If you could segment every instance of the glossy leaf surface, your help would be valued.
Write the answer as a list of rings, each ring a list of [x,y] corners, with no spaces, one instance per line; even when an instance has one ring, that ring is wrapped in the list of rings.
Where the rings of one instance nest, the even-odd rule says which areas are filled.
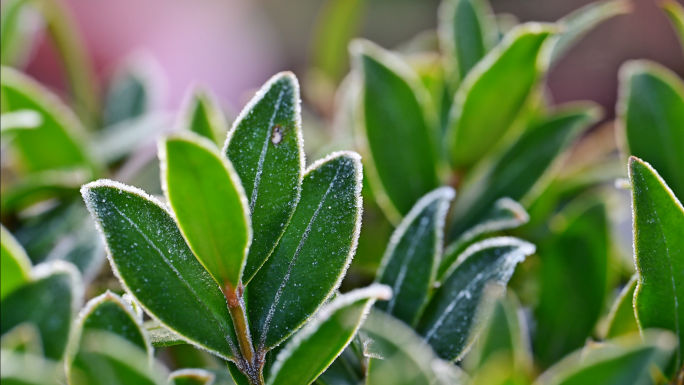
[[[176,136],[167,139],[162,145],[160,156],[164,189],[178,225],[194,254],[221,287],[236,289],[240,283],[245,261],[252,239],[248,202],[240,181],[231,164],[224,156],[219,155],[218,148],[205,138],[189,136],[185,137]]]
[[[285,346],[278,355],[270,373],[267,384],[309,385],[338,357],[351,341],[373,303],[379,298],[387,299],[392,295],[389,287],[377,285],[353,291],[338,297],[318,313],[316,319],[298,332]]]
[[[681,365],[684,352],[681,333],[684,329],[684,304],[684,279],[684,208],[654,168],[638,158],[631,157],[629,161],[629,174],[632,187],[632,197],[635,261],[638,277],[634,297],[634,305],[637,321],[641,330],[648,328],[660,328],[675,332],[679,341],[679,346],[676,353],[676,368]]]
[[[1,251],[0,258],[0,300],[5,298],[9,294],[30,281],[31,263],[25,251],[12,235],[3,225],[1,228],[0,247]]]
[[[545,42],[555,28],[549,25],[530,23],[516,28],[474,68],[457,91],[450,114],[446,136],[451,159],[454,166],[460,168],[472,165],[493,147],[506,133],[513,124],[548,65],[548,60],[542,51]],[[496,108],[496,113],[492,113],[492,108]]]
[[[266,262],[247,288],[247,305],[252,335],[259,350],[269,349],[277,345],[290,335],[312,316],[333,293],[340,283],[355,251],[360,228],[362,171],[359,157],[356,153],[343,152],[334,154],[312,165],[305,175],[302,187],[302,197],[284,235],[272,255]]]
[[[673,72],[655,63],[644,61],[633,61],[623,66],[621,70],[620,101],[618,105],[618,113],[623,126],[629,154],[644,160],[654,167],[680,200],[684,198],[684,150],[684,82]]]
[[[185,241],[179,229],[165,206],[140,190],[110,181],[102,180],[83,186],[82,193],[85,201],[103,235],[112,268],[126,289],[141,305],[148,312],[169,328],[189,341],[224,358],[231,358],[237,344],[226,300],[218,285],[195,257]]]
[[[451,201],[455,195],[454,189],[446,187],[435,190],[420,199],[404,219],[392,236],[378,271],[376,281],[392,288],[393,297],[388,301],[381,301],[375,306],[412,326],[415,323],[428,301],[428,295],[432,288],[435,279],[436,269],[441,260],[443,243],[444,221]]]
[[[398,222],[421,197],[438,186],[437,166],[439,161],[439,154],[437,144],[437,123],[435,112],[428,109],[429,95],[416,74],[396,56],[369,42],[357,41],[352,44],[350,49],[354,58],[355,70],[362,74],[363,89],[356,116],[358,120],[357,129],[360,147],[364,149],[364,161],[367,166],[367,174],[378,203],[391,221]]]
[[[438,356],[451,361],[460,358],[468,349],[477,337],[485,321],[478,318],[477,309],[485,297],[485,289],[492,284],[505,288],[517,265],[536,250],[533,245],[514,238],[500,237],[488,239],[470,246],[459,258],[446,274],[445,278],[428,305],[416,329],[433,348]]]
[[[486,213],[499,198],[508,197],[517,201],[523,200],[544,178],[554,162],[581,132],[585,130],[600,118],[600,111],[593,105],[563,108],[529,128],[516,142],[501,155],[495,157],[465,184],[457,201],[453,217],[453,225],[450,231],[451,238],[458,236],[478,223],[479,219]]]
[[[635,290],[638,276],[635,274],[627,283],[623,288],[612,306],[611,311],[608,317],[608,326],[606,334],[606,338],[613,338],[618,336],[635,332],[639,330],[635,315],[633,304]]]
[[[228,136],[224,150],[239,176],[250,205],[251,221],[254,235],[244,272],[243,280],[245,284],[249,282],[271,254],[283,233],[300,197],[301,181],[304,168],[304,154],[301,127],[299,84],[293,74],[285,72],[276,75],[267,82],[242,112],[235,122]]]

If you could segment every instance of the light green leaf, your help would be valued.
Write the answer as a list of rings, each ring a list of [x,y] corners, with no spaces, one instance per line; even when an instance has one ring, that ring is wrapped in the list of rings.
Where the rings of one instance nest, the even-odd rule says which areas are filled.
[[[635,261],[637,272],[637,286],[634,293],[634,303],[635,313],[640,330],[648,328],[661,328],[675,332],[679,341],[676,357],[676,367],[681,367],[684,354],[684,340],[680,334],[684,329],[684,307],[678,304],[684,302],[684,208],[654,168],[647,163],[632,156],[629,161],[629,174],[632,187],[632,199]]]
[[[550,369],[539,378],[535,385],[649,385],[653,383],[651,376],[653,370],[663,370],[676,345],[674,336],[670,332],[654,331],[645,331],[643,339],[637,335],[633,335],[607,341],[604,345],[591,350],[583,349],[572,354]]]
[[[305,164],[301,124],[299,85],[295,76],[288,72],[283,72],[271,78],[244,109],[233,125],[223,150],[231,161],[241,181],[250,204],[251,220],[254,236],[243,275],[243,280],[245,285],[249,282],[272,253],[283,233],[295,209],[301,193],[301,182]]]
[[[0,129],[3,139],[14,132],[21,130],[38,128],[42,123],[42,118],[40,114],[33,110],[18,110],[16,111],[7,113],[3,113],[0,117]]]
[[[684,48],[684,7],[680,4],[673,0],[664,0],[659,4],[663,9],[673,25],[677,33],[683,48]]]
[[[610,312],[608,316],[606,338],[612,338],[638,331],[639,330],[635,315],[633,303],[634,296],[634,292],[636,288],[638,276],[635,274],[623,288],[613,304]]]
[[[10,112],[25,110],[33,110],[42,116],[42,124],[36,129],[16,131],[13,143],[17,150],[22,162],[29,171],[39,171],[48,169],[85,166],[92,163],[90,157],[84,150],[82,140],[85,130],[75,116],[58,100],[57,96],[27,76],[9,68],[3,67],[0,74],[3,96]]]
[[[117,69],[109,84],[104,102],[103,121],[103,126],[108,127],[124,122],[128,120],[140,118],[147,114],[151,108],[152,96],[150,91],[151,85],[145,73],[147,69],[142,68],[142,65],[135,63],[130,63]]]
[[[0,199],[0,206],[3,212],[14,212],[28,207],[41,201],[45,201],[52,198],[72,198],[77,195],[78,190],[81,185],[91,180],[92,174],[90,170],[80,167],[75,168],[55,169],[50,169],[31,173],[19,179],[13,183],[4,190]]]
[[[605,205],[600,199],[578,198],[555,219],[556,223],[561,223],[555,235],[538,248],[541,259],[540,286],[540,298],[536,313],[538,324],[535,340],[535,351],[540,365],[547,367],[574,350],[580,348],[591,335],[603,309],[607,282],[608,254],[608,222]]]
[[[529,221],[529,215],[519,203],[509,198],[505,197],[499,199],[494,203],[489,212],[480,218],[480,222],[460,235],[457,239],[447,246],[444,252],[444,256],[439,266],[437,280],[441,279],[448,269],[465,249],[484,235],[518,227],[523,225]]]
[[[214,95],[207,89],[199,87],[194,90],[190,98],[188,107],[186,107],[186,117],[185,128],[199,135],[207,138],[216,144],[221,145],[228,130],[224,115]]]
[[[439,12],[439,29],[440,45],[448,63],[452,66],[452,70],[457,80],[463,80],[473,67],[482,60],[497,42],[498,31],[494,21],[494,17],[487,0],[443,0]]]
[[[420,198],[439,185],[437,170],[440,158],[437,141],[438,131],[436,112],[429,105],[430,96],[415,72],[396,56],[367,41],[356,41],[350,46],[355,70],[362,76],[363,82],[362,100],[357,104],[355,114],[358,144],[364,151],[367,174],[378,203],[390,220],[398,223]]]
[[[0,18],[0,63],[3,65],[16,66],[24,64],[28,55],[34,46],[34,36],[40,25],[35,9],[32,9],[30,1],[24,0],[10,0],[2,2],[2,10]]]
[[[139,190],[116,182],[101,180],[85,185],[82,189],[82,195],[103,236],[112,268],[126,290],[150,314],[171,330],[180,335],[191,343],[225,359],[236,356],[237,343],[225,297],[214,280],[192,253],[166,206]]]
[[[350,152],[340,152],[318,161],[309,168],[304,176],[301,199],[283,237],[273,253],[247,287],[247,305],[252,334],[259,351],[268,350],[279,344],[311,318],[339,286],[356,248],[361,222],[361,206],[362,168],[358,154]]]
[[[393,297],[388,302],[382,301],[375,306],[412,326],[416,323],[426,305],[436,277],[436,269],[440,262],[442,254],[445,218],[451,201],[456,194],[451,187],[442,187],[421,198],[406,216],[393,234],[377,273],[375,281],[392,287]]]
[[[157,321],[146,321],[145,327],[149,336],[152,347],[166,347],[184,344],[188,342],[182,337],[169,329]]]
[[[646,61],[632,61],[622,66],[620,73],[620,98],[617,109],[627,146],[628,153],[644,160],[652,165],[661,175],[679,199],[684,199],[684,150],[684,82],[675,74],[661,65]]]
[[[478,308],[485,297],[485,290],[490,284],[505,288],[517,265],[536,250],[533,245],[514,238],[506,237],[496,237],[471,245],[458,259],[447,272],[441,286],[436,291],[416,329],[433,348],[438,356],[451,361],[460,359],[478,337],[485,322],[487,318],[478,316]]]
[[[498,199],[506,197],[525,203],[541,191],[553,175],[554,163],[578,135],[600,119],[600,110],[593,104],[576,104],[562,107],[550,115],[528,128],[519,139],[502,154],[494,155],[470,176],[465,183],[455,205],[452,227],[450,233],[452,239],[475,226]]]
[[[171,373],[169,377],[169,383],[173,385],[213,385],[216,379],[216,375],[210,371],[199,369],[181,369]]]
[[[23,248],[3,225],[0,229],[1,236],[0,239],[0,271],[1,275],[0,280],[0,301],[8,295],[30,281],[31,263]]]
[[[25,322],[34,323],[40,333],[45,357],[54,360],[58,360],[63,356],[68,341],[70,328],[76,311],[82,304],[83,290],[79,273],[73,265],[62,261],[55,261],[36,266],[32,272],[31,282],[25,284],[2,300],[0,315],[0,334],[4,334],[16,326]]]
[[[485,58],[477,64],[464,80],[456,94],[450,113],[446,136],[447,145],[453,165],[459,168],[471,166],[492,149],[513,125],[548,66],[548,55],[545,43],[555,30],[554,25],[546,24],[527,23],[517,27],[509,33],[499,45],[489,52]]]
[[[315,320],[310,323],[296,334],[292,338],[279,353],[273,366],[267,384],[307,385],[313,382],[342,352],[350,342],[376,299],[389,299],[392,295],[389,287],[382,285],[373,285],[366,288],[356,290],[338,297],[318,313]]]
[[[575,11],[560,19],[557,23],[560,27],[560,32],[559,37],[555,43],[552,51],[551,58],[552,63],[556,62],[564,56],[574,45],[578,41],[593,29],[604,21],[618,15],[629,13],[633,8],[632,4],[627,0],[610,0],[591,3]]]
[[[160,144],[160,158],[164,190],[180,229],[194,254],[223,290],[236,290],[241,283],[241,278],[252,237],[252,233],[249,215],[249,205],[240,181],[230,162],[208,139],[195,135],[170,137]]]

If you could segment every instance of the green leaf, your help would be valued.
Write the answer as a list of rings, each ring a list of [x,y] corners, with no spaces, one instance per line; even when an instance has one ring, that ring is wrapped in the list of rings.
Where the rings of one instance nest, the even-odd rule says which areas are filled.
[[[442,255],[444,228],[444,223],[450,202],[456,194],[451,187],[442,187],[421,198],[406,216],[393,234],[377,273],[375,281],[392,287],[393,297],[388,302],[382,301],[375,306],[412,326],[416,323],[426,305],[436,277],[436,269],[440,262]]]
[[[50,360],[36,354],[30,354],[18,352],[14,352],[3,349],[1,353],[2,355],[2,370],[0,374],[1,381],[3,385],[60,385],[64,384],[63,379],[63,365],[56,361]]]
[[[339,286],[356,248],[361,222],[361,206],[362,168],[359,155],[351,152],[340,152],[318,161],[309,167],[304,177],[300,201],[284,235],[273,253],[247,287],[247,305],[251,329],[258,351],[268,350],[279,344],[311,318]]]
[[[538,324],[535,340],[535,351],[540,365],[547,367],[574,350],[580,348],[591,335],[604,307],[604,300],[607,284],[608,250],[608,222],[605,205],[600,199],[578,198],[555,219],[560,228],[546,243],[540,245],[539,252],[541,259],[540,286],[540,298],[536,313]]]
[[[634,293],[634,308],[640,331],[649,328],[660,328],[675,332],[679,341],[679,346],[676,353],[676,367],[681,366],[684,355],[684,340],[680,334],[684,329],[684,306],[679,306],[684,300],[684,208],[654,168],[647,163],[632,156],[629,161],[629,174],[632,187],[632,199],[635,261],[637,272],[637,286]]]
[[[478,308],[485,297],[485,288],[491,284],[505,288],[517,265],[536,250],[533,245],[514,238],[506,237],[488,239],[470,246],[458,259],[446,273],[446,277],[428,305],[416,329],[433,348],[438,356],[451,361],[460,359],[476,339],[486,321],[478,317]]]
[[[0,64],[13,66],[22,65],[26,61],[27,57],[34,45],[34,36],[40,24],[37,19],[37,16],[31,6],[31,2],[26,0],[10,0],[2,3],[2,10],[0,20]]]
[[[680,4],[673,0],[664,0],[659,4],[663,9],[673,25],[677,33],[683,48],[684,48],[684,7]]]
[[[228,159],[220,153],[214,144],[205,138],[196,135],[170,137],[160,144],[160,157],[164,190],[180,229],[194,254],[223,290],[236,290],[241,282],[241,278],[252,237],[249,213],[249,206],[240,180]]]
[[[529,221],[529,215],[519,203],[509,198],[505,197],[495,201],[489,212],[480,218],[479,222],[471,228],[460,235],[457,239],[447,246],[444,252],[444,256],[439,266],[437,280],[441,279],[448,269],[456,260],[461,253],[471,244],[478,240],[481,236],[521,226]]]
[[[271,78],[244,109],[233,125],[223,150],[235,168],[249,201],[252,227],[254,234],[243,275],[243,280],[245,285],[249,282],[272,253],[283,233],[294,211],[300,196],[302,175],[305,165],[301,124],[299,85],[295,76],[288,72],[283,72]]]
[[[635,274],[622,289],[619,295],[613,304],[610,312],[608,316],[606,338],[614,338],[623,335],[635,332],[639,330],[635,315],[633,303],[634,293],[637,283],[637,275]]]
[[[0,201],[0,206],[3,212],[15,212],[28,207],[41,201],[45,201],[54,198],[71,198],[77,195],[79,187],[90,180],[92,175],[90,171],[81,167],[75,168],[55,169],[33,172],[15,181],[3,191]]]
[[[160,323],[156,321],[149,321],[145,323],[145,327],[149,336],[152,347],[166,347],[184,344],[187,344],[187,341],[182,337],[174,332],[170,330]]]
[[[440,158],[437,142],[438,130],[436,113],[430,109],[428,92],[422,84],[416,73],[396,56],[367,41],[355,41],[350,47],[356,72],[362,75],[363,82],[362,101],[358,102],[356,115],[359,146],[364,150],[368,176],[377,202],[391,221],[398,223],[420,198],[439,185],[437,169]]]
[[[215,96],[207,89],[199,87],[194,90],[186,108],[186,115],[184,124],[185,128],[201,136],[205,137],[218,145],[222,144],[228,130],[224,115]]]
[[[90,140],[91,153],[97,154],[99,161],[106,164],[110,164],[124,159],[125,157],[144,146],[153,142],[153,138],[171,125],[171,120],[167,115],[150,113],[135,119],[124,120],[119,123],[108,126],[103,129],[93,133]],[[136,161],[135,158],[131,161]]]
[[[663,370],[676,344],[674,337],[668,332],[645,331],[643,339],[637,335],[628,336],[607,341],[604,345],[592,350],[583,349],[572,354],[543,374],[535,384],[542,385],[649,385],[653,383],[651,375],[652,371]]]
[[[16,326],[26,322],[35,324],[40,333],[45,357],[51,359],[58,360],[63,356],[68,340],[70,328],[76,311],[80,306],[83,296],[79,273],[71,264],[61,261],[55,261],[39,265],[33,269],[31,282],[25,284],[3,299],[1,304],[0,321],[0,334],[4,334]]]
[[[491,150],[513,125],[548,66],[548,56],[544,47],[548,37],[555,31],[555,27],[548,24],[527,23],[517,27],[508,34],[500,44],[491,51],[487,55],[470,73],[464,80],[456,94],[450,113],[446,135],[447,145],[453,165],[459,168],[471,166]]]
[[[172,372],[169,377],[169,383],[175,385],[213,385],[216,378],[215,374],[209,371],[200,369],[183,369]]]
[[[389,299],[392,295],[389,287],[382,285],[374,285],[363,289],[359,289],[338,297],[316,315],[316,319],[298,332],[285,346],[278,355],[266,384],[274,384],[307,385],[313,382],[342,352],[350,342],[376,299]]]
[[[8,138],[8,136],[17,131],[28,129],[33,129],[39,127],[42,123],[42,118],[40,114],[32,110],[19,110],[14,112],[4,113],[0,116],[0,130],[3,139]]]
[[[684,83],[676,74],[656,63],[645,61],[632,61],[622,66],[620,73],[620,99],[617,110],[626,141],[628,153],[650,163],[661,175],[679,199],[684,199],[684,153],[682,149],[684,145]]]
[[[124,122],[128,120],[139,118],[148,113],[151,108],[150,82],[145,73],[147,70],[137,63],[132,63],[118,68],[109,84],[104,102],[103,121],[103,126],[107,127]]]
[[[552,63],[556,62],[560,59],[582,38],[593,29],[604,21],[615,16],[628,13],[632,11],[632,4],[626,0],[610,0],[591,3],[573,12],[562,18],[557,22],[560,27],[560,32],[559,37],[555,43],[552,51],[551,58]]]
[[[25,251],[12,235],[3,225],[0,229],[1,236],[0,239],[0,271],[1,275],[0,280],[0,300],[2,300],[11,293],[30,281],[31,267],[31,263]]]
[[[116,182],[102,180],[85,185],[82,189],[82,195],[103,236],[112,268],[129,294],[136,299],[145,310],[168,328],[191,343],[225,359],[236,356],[237,341],[225,298],[215,281],[194,256],[169,212],[168,208],[142,191]]]
[[[354,348],[354,344],[358,341],[358,333],[357,336],[352,342],[318,378],[315,384],[324,385],[357,385],[361,382],[365,375],[361,362],[362,357]]]
[[[0,73],[1,85],[4,98],[10,112],[25,110],[33,110],[42,116],[42,124],[34,129],[16,132],[13,144],[17,150],[22,162],[29,171],[37,171],[49,169],[85,166],[91,164],[90,156],[84,151],[82,140],[85,130],[75,116],[58,100],[57,96],[33,80],[17,71],[9,68],[3,67]]]
[[[458,80],[463,80],[473,67],[482,60],[485,56],[496,44],[498,31],[494,22],[494,17],[487,0],[444,0],[439,11],[439,29],[440,45]]]
[[[495,155],[474,172],[466,181],[455,206],[450,234],[452,239],[460,235],[470,228],[474,227],[498,199],[506,197],[525,203],[542,189],[553,175],[554,163],[580,133],[600,119],[600,110],[593,104],[576,104],[562,107],[547,117],[528,128],[516,142],[500,155]]]

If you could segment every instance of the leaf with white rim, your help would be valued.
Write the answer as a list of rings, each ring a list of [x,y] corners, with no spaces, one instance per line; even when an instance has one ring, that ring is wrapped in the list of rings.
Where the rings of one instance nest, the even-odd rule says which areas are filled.
[[[169,377],[169,383],[175,385],[213,385],[216,379],[216,375],[208,370],[196,369],[181,369],[171,373]]]
[[[207,89],[198,86],[193,92],[186,108],[185,128],[199,135],[207,138],[218,145],[221,145],[228,130],[224,115],[214,95]]]
[[[302,187],[302,197],[284,235],[273,253],[247,287],[246,297],[252,336],[258,351],[265,351],[275,347],[310,319],[333,294],[339,285],[351,261],[357,245],[361,222],[362,202],[361,194],[362,178],[362,168],[359,155],[352,152],[334,153],[310,166],[305,175]]]
[[[291,72],[283,72],[274,76],[261,88],[235,121],[228,135],[223,151],[232,163],[241,181],[250,205],[251,220],[254,236],[243,275],[244,284],[247,285],[271,254],[282,236],[299,200],[305,165],[305,159],[301,129],[301,117],[299,87],[296,77]]]
[[[426,305],[436,277],[437,267],[441,261],[444,231],[444,223],[450,202],[455,195],[455,191],[449,187],[442,187],[422,197],[405,217],[393,234],[376,276],[376,282],[385,284],[392,288],[393,296],[389,301],[377,302],[376,307],[411,325],[415,323]]]

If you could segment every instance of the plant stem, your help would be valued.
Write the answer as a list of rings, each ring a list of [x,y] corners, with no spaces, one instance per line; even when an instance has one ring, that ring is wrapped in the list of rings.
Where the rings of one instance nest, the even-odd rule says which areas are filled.
[[[264,381],[262,372],[263,366],[263,354],[255,354],[250,331],[245,311],[245,306],[243,296],[243,286],[240,284],[237,288],[233,289],[229,283],[224,288],[224,294],[227,300],[229,310],[237,336],[243,364],[238,366],[242,372],[246,375],[251,385],[263,385]]]

